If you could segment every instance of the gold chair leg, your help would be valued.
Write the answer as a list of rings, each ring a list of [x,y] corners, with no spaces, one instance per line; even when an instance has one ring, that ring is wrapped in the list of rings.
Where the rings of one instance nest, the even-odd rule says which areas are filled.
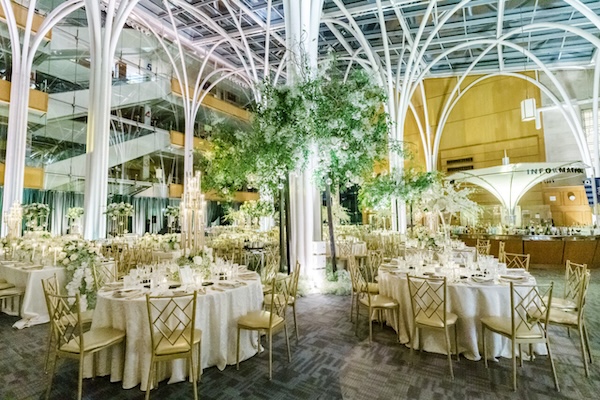
[[[152,382],[154,363],[154,356],[151,357],[151,362],[150,367],[148,373],[147,385],[146,389],[145,400],[149,400],[150,396],[150,392],[152,388]]]
[[[53,358],[51,374],[50,375],[50,379],[46,393],[46,400],[48,400],[51,392],[53,381],[55,371],[57,362],[57,355],[58,354],[54,353]]]
[[[586,377],[589,377],[589,369],[588,364],[587,349],[585,339],[585,335],[582,324],[579,327],[579,332],[581,349],[584,366],[585,373]]]
[[[286,324],[285,326],[284,324],[284,332],[286,337],[286,341],[288,358],[288,362],[291,362],[291,353],[289,339],[287,328]]]
[[[269,380],[272,380],[272,332],[270,329],[268,333],[269,351]]]
[[[555,384],[556,389],[559,393],[560,389],[559,384],[555,367],[554,361],[552,356],[552,352],[551,352],[549,339],[546,335],[546,344],[548,355],[550,362],[553,375]]]
[[[80,356],[79,363],[78,384],[78,400],[81,400],[82,398],[83,375],[84,359],[83,352]]]
[[[458,339],[457,324],[454,324],[455,342],[455,348],[457,361],[460,361],[460,354],[458,344]]]
[[[449,338],[448,326],[446,326],[444,330],[446,342],[447,350],[447,357],[450,371],[451,379],[454,380],[454,376],[452,362],[451,351],[450,336]]]
[[[294,323],[296,339],[297,343],[299,341],[299,337],[297,319],[296,312],[295,301],[293,305],[292,304],[293,312]]]
[[[520,352],[520,345],[516,347],[516,344],[513,340],[512,346],[513,360],[512,359],[513,369],[513,390],[516,391],[517,389],[517,363],[516,358],[517,348]]]
[[[487,369],[488,367],[487,351],[486,344],[486,338],[485,331],[486,329],[484,324],[482,324],[482,341],[484,364]]]
[[[372,311],[370,307],[369,308],[368,320],[369,328],[369,345],[373,344],[372,343],[372,321],[371,317],[372,315]]]
[[[353,322],[353,317],[354,299],[354,290],[351,290],[351,300],[350,317],[350,321]]]
[[[582,321],[583,331],[585,335],[585,339],[587,351],[589,358],[589,363],[592,364],[593,362],[592,354],[591,349],[589,342],[589,337],[588,333],[587,326],[584,321],[583,323]]]
[[[522,369],[523,365],[523,358],[522,347],[520,343],[518,346],[519,365]]]
[[[198,360],[197,364],[198,372],[198,382],[200,382],[201,381],[202,371],[201,357],[202,353],[201,348],[202,342],[199,342],[198,345],[198,356],[197,354]]]
[[[50,328],[50,330],[47,345],[47,350],[45,358],[45,364],[44,373],[47,374],[48,372],[48,366],[50,359],[50,354],[52,350],[53,335],[52,328]],[[52,321],[49,323],[52,324]]]
[[[237,338],[236,357],[236,369],[239,370],[240,349],[240,329],[238,326],[237,333]],[[259,341],[260,339],[260,331],[259,333]],[[259,344],[258,350],[260,349],[260,345]]]
[[[195,366],[193,358],[193,352],[190,353],[189,362],[190,362],[192,371],[191,370],[192,382],[193,386],[194,400],[198,400],[198,391],[197,386],[196,375]]]

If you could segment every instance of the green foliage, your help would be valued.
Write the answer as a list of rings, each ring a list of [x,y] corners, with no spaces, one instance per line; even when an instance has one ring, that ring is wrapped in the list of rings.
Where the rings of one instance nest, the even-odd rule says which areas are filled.
[[[203,183],[206,187],[224,193],[241,188],[246,182],[259,189],[274,192],[282,187],[282,183],[290,172],[304,169],[311,149],[316,149],[319,161],[316,171],[316,178],[319,184],[334,182],[339,185],[361,183],[363,175],[372,171],[374,162],[385,156],[387,143],[388,120],[383,108],[385,93],[364,70],[353,71],[345,82],[341,71],[327,67],[315,77],[302,76],[295,84],[275,85],[268,81],[264,82],[259,86],[260,100],[254,107],[250,132],[242,132],[220,124],[211,127],[212,150],[206,152],[201,164],[205,172]]]
[[[328,183],[350,186],[361,183],[363,178],[373,171],[374,163],[385,156],[388,144],[387,139],[389,128],[387,115],[382,107],[386,99],[385,93],[365,70],[353,70],[344,83],[341,70],[333,69],[323,71],[319,78],[319,95],[315,101],[314,123],[319,127],[314,137],[317,150],[318,161],[315,173],[317,181],[321,186]]]

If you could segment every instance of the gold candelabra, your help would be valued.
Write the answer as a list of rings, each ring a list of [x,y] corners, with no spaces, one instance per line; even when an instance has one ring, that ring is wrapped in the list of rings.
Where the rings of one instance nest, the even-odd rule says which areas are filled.
[[[204,196],[201,192],[201,173],[197,171],[195,176],[187,176],[185,182],[184,191],[180,205],[180,216],[182,249],[188,254],[198,254],[204,247],[205,213],[206,204]]]
[[[23,212],[23,208],[20,204],[15,202],[8,212],[4,212],[4,221],[7,227],[7,236],[11,238],[22,237],[22,226]]]

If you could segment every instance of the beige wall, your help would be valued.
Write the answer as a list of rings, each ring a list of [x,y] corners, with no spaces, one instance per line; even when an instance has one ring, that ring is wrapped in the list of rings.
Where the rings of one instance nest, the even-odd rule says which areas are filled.
[[[505,149],[512,163],[521,162],[546,162],[545,156],[544,131],[536,129],[534,121],[522,122],[520,113],[521,101],[527,98],[535,98],[538,107],[541,103],[539,89],[523,80],[511,77],[493,77],[480,82],[463,95],[451,113],[444,128],[441,141],[437,168],[445,173],[448,169],[447,161],[472,157],[472,161],[451,164],[450,168],[472,165],[474,169],[500,165]],[[437,128],[444,106],[457,82],[457,78],[437,78],[426,80],[424,84],[427,101],[427,113],[432,132]],[[405,141],[413,143],[418,161],[424,164],[422,143],[414,116],[409,112],[404,135]],[[521,201],[520,205],[535,204],[543,205],[542,187],[538,186],[529,192]],[[498,204],[497,199],[482,190],[473,198],[481,204]],[[422,102],[419,96],[415,95],[414,100],[421,123],[425,124]],[[461,86],[462,90],[480,76],[469,76]]]

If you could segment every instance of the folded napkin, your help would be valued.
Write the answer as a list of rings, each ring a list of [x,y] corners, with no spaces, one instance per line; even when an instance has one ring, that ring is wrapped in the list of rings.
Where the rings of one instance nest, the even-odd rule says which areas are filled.
[[[526,270],[523,268],[510,268],[512,269],[507,269],[506,272],[507,275],[522,275],[526,274]]]
[[[478,283],[493,283],[493,277],[489,276],[477,275],[473,275],[471,278],[472,281]]]
[[[526,282],[530,279],[529,278],[528,276],[520,275],[513,275],[507,274],[505,275],[500,275],[500,279],[507,281],[518,282]]]
[[[243,285],[245,285],[244,283],[236,281],[222,281],[218,283],[220,284],[219,285],[226,288],[237,288]]]

